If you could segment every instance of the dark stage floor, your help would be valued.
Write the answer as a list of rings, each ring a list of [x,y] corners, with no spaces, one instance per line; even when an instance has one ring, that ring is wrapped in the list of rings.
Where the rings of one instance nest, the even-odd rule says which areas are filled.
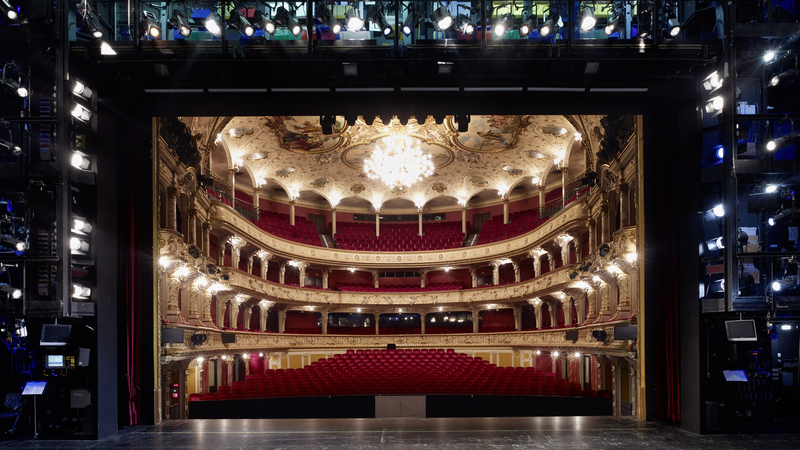
[[[511,418],[365,419],[246,419],[169,421],[157,426],[144,426],[127,429],[116,436],[98,441],[24,441],[0,442],[2,448],[81,449],[143,449],[158,448],[181,449],[332,449],[416,448],[443,449],[523,449],[527,448],[580,449],[719,449],[800,449],[800,434],[736,435],[700,436],[684,432],[676,428],[619,417],[517,417]]]

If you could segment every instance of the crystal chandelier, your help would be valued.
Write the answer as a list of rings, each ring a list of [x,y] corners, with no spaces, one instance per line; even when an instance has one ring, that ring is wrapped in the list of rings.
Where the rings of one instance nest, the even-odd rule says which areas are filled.
[[[419,141],[408,136],[405,131],[393,130],[392,134],[380,140],[369,158],[364,161],[364,171],[372,179],[379,179],[390,187],[410,186],[433,173],[434,167],[430,155],[421,152]]]

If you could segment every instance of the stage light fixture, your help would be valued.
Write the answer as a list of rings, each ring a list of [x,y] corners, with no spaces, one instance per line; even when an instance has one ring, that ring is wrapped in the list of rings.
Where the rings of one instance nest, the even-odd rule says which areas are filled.
[[[12,248],[16,251],[21,252],[25,251],[28,245],[23,241],[13,237],[9,235],[3,235],[0,238],[0,242]]]
[[[147,11],[143,11],[143,16],[141,24],[143,36],[148,36],[154,38],[159,38],[161,35],[161,30],[159,26],[156,18],[153,12]]]
[[[772,184],[770,184],[765,187],[765,192],[768,193],[773,193],[777,191],[777,186]]]
[[[296,37],[301,34],[301,28],[297,21],[293,18],[291,14],[287,9],[282,6],[277,8],[275,18],[278,23],[283,26],[289,29],[290,32]]]
[[[346,26],[347,30],[351,32],[355,32],[360,31],[364,24],[364,20],[360,16],[360,12],[356,9],[351,7],[347,10],[345,14]]]
[[[597,19],[594,13],[594,9],[590,6],[585,6],[581,12],[580,19],[579,17],[580,30],[586,32],[593,30],[597,22]]]
[[[639,0],[637,3],[637,37],[642,38],[648,37],[652,32],[652,15],[654,8],[654,0]]]
[[[0,148],[1,150],[9,153],[14,156],[19,156],[23,152],[20,146],[10,141],[0,138]]]
[[[402,33],[407,36],[411,35],[411,34],[416,27],[422,15],[419,7],[415,2],[409,6],[408,10],[408,14],[403,24]]]
[[[718,146],[714,152],[714,154],[718,160],[722,160],[724,156],[724,147],[720,145],[721,146]]]
[[[535,27],[535,18],[533,15],[529,15],[521,24],[518,30],[520,38],[523,38],[529,36],[531,32]]]
[[[431,13],[431,20],[433,23],[436,31],[443,31],[449,28],[453,25],[453,18],[448,9],[446,5],[441,4]]]
[[[704,109],[707,114],[717,114],[723,110],[724,106],[724,100],[722,96],[717,96],[708,100],[705,104]]]
[[[4,10],[8,19],[13,20],[17,20],[19,16],[16,9],[6,0],[0,0],[0,9]]]
[[[173,28],[178,30],[179,34],[185,37],[189,37],[192,31],[188,21],[184,13],[181,12],[177,10],[173,10],[172,15],[169,21],[170,24]]]
[[[766,148],[768,151],[772,151],[780,149],[790,144],[796,140],[798,136],[798,134],[794,132],[788,134],[776,139],[772,139],[766,143]]]
[[[88,242],[77,237],[72,237],[70,240],[70,249],[73,254],[85,254],[89,249],[89,244]]]
[[[93,229],[92,225],[87,222],[83,219],[79,218],[74,218],[72,222],[72,226],[71,230],[74,232],[85,234],[91,233],[92,229]]]
[[[384,36],[387,36],[393,32],[392,28],[385,16],[382,5],[379,1],[369,9],[368,15],[371,21],[380,28],[381,31]]]
[[[5,283],[0,283],[0,292],[4,292],[9,296],[14,299],[18,299],[22,297],[22,292],[20,289],[10,286]]]
[[[89,158],[83,155],[78,152],[74,152],[71,161],[71,165],[76,168],[85,171],[89,171],[90,169],[91,162]]]
[[[788,84],[787,81],[792,79],[796,77],[798,73],[796,69],[790,69],[780,73],[773,74],[769,81],[769,84],[772,88],[781,84]]]
[[[563,26],[562,20],[559,14],[555,14],[551,15],[543,25],[539,27],[539,33],[541,37],[546,37],[558,31],[559,28]]]
[[[475,26],[467,15],[459,14],[457,16],[457,21],[456,30],[465,35],[473,35],[475,28]]]
[[[716,70],[704,79],[703,83],[703,87],[705,90],[710,92],[722,87],[723,83],[722,78],[718,74]]]
[[[778,281],[774,281],[771,285],[772,290],[776,292],[781,291],[782,287],[781,283]]]
[[[241,34],[248,37],[252,37],[254,35],[255,29],[245,17],[236,10],[230,12],[229,25],[233,28],[239,30]]]
[[[72,92],[73,94],[86,100],[91,100],[94,91],[87,87],[80,81],[76,80],[73,85]]]
[[[708,250],[711,251],[719,250],[720,249],[724,249],[724,240],[722,236],[706,241],[706,245]]]
[[[513,14],[509,12],[500,16],[495,22],[493,28],[494,35],[498,37],[503,36],[513,23]]]
[[[75,104],[75,105],[71,113],[72,116],[84,122],[91,120],[92,114],[88,109],[79,104]]]
[[[328,6],[324,4],[320,4],[317,12],[316,17],[320,22],[328,27],[331,31],[333,33],[337,35],[341,32],[342,26],[340,22],[334,18],[333,14],[331,10]]]
[[[677,16],[677,8],[678,10],[677,2],[669,1],[664,1],[662,8],[662,20],[666,20],[666,26],[667,34],[671,37],[677,37],[681,31],[681,24]]]
[[[620,1],[619,5],[613,3],[609,5],[609,9],[611,10],[612,14],[609,18],[605,27],[604,28],[604,33],[608,36],[617,32],[624,26],[625,10],[622,6]]]
[[[117,54],[115,50],[106,42],[102,42],[101,45],[101,55],[109,56]]]
[[[718,219],[724,216],[725,212],[723,205],[719,204],[704,213],[704,217],[706,221],[710,222]]]
[[[275,33],[276,29],[275,23],[271,20],[269,16],[260,10],[259,10],[254,13],[254,25],[261,29],[266,33],[272,35]]]
[[[72,297],[79,299],[88,299],[91,295],[91,288],[77,284],[72,284]]]
[[[609,244],[602,244],[598,249],[600,257],[605,257],[610,251],[611,250]]]
[[[774,226],[775,224],[775,219],[773,217],[769,217],[767,220],[768,225],[770,226]]]
[[[207,31],[216,36],[220,36],[222,32],[219,22],[220,16],[215,12],[211,12],[206,18],[203,23],[207,30]]]
[[[776,55],[775,52],[776,51],[770,50],[763,55],[763,61],[768,63],[773,61],[774,60]]]
[[[786,331],[793,329],[791,328],[793,327],[789,324],[785,324],[781,325],[781,330]]]

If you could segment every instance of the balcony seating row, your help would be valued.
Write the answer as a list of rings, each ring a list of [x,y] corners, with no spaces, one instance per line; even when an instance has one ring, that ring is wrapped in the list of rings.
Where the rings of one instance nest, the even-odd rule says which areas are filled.
[[[464,354],[457,354],[451,349],[415,350],[348,350],[346,354],[338,354],[331,358],[317,361],[301,369],[269,369],[263,374],[245,376],[245,382],[235,382],[228,386],[220,386],[217,394],[204,394],[199,401],[268,397],[287,397],[341,395],[406,395],[445,394],[500,395],[530,395],[570,397],[610,397],[610,393],[591,390],[583,390],[579,384],[556,378],[556,374],[536,370],[532,367],[522,368],[510,368],[500,367],[478,358],[472,358]]]
[[[457,248],[461,246],[464,238],[460,222],[441,222],[423,225],[423,236],[418,235],[418,224],[389,223],[381,225],[380,236],[375,236],[375,225],[368,223],[351,223],[345,222],[338,225],[337,233],[333,236],[340,249],[351,250],[376,251],[419,251]]]
[[[375,335],[375,326],[363,327],[344,327],[338,326],[336,327],[328,326],[327,333],[330,335]]]
[[[407,285],[389,286],[376,288],[372,285],[365,283],[339,283],[336,287],[339,291],[354,292],[421,292],[440,291],[459,290],[463,288],[462,283],[435,283],[427,285],[423,289],[417,285]]]
[[[445,334],[468,333],[472,333],[473,329],[472,325],[462,326],[434,326],[426,325],[426,334]]]
[[[475,245],[490,243],[512,238],[526,233],[536,228],[545,222],[547,219],[538,219],[538,209],[531,209],[517,212],[510,215],[508,224],[503,224],[503,215],[496,215],[484,224]]]
[[[317,246],[322,246],[320,237],[313,223],[308,221],[305,217],[299,216],[295,216],[295,225],[289,225],[289,215],[261,210],[260,217],[254,224],[266,232],[275,236],[303,244]]]

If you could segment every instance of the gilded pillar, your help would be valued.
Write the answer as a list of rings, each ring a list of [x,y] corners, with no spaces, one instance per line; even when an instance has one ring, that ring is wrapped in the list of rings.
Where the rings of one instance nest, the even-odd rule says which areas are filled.
[[[204,256],[209,257],[210,255],[210,231],[212,230],[212,226],[207,222],[202,222],[202,252]]]
[[[328,317],[329,313],[327,310],[324,310],[320,312],[321,316],[321,329],[322,334],[327,334],[328,321]]]
[[[605,322],[611,320],[610,293],[610,288],[609,284],[602,280],[596,281],[598,287],[599,295],[600,310],[598,312],[597,318],[594,322]]]
[[[181,286],[181,281],[179,277],[173,274],[171,274],[166,277],[166,291],[167,295],[166,304],[166,317],[167,321],[175,323],[184,322],[181,311],[179,302],[179,298]]]
[[[196,235],[197,223],[197,217],[198,213],[196,209],[193,208],[188,210],[187,244],[196,245],[197,243]]]
[[[278,332],[280,333],[284,333],[285,331],[285,324],[287,311],[284,309],[282,309],[278,311]]]
[[[206,326],[213,326],[211,314],[211,308],[212,292],[204,290],[200,292],[200,298],[202,306],[202,310],[201,323]]]
[[[259,250],[256,254],[260,262],[260,277],[265,280],[267,279],[267,275],[269,263],[269,260],[272,256],[272,254],[268,252],[263,250]]]
[[[285,284],[285,276],[286,266],[288,262],[289,261],[282,261],[279,266],[279,283],[281,284]]]
[[[509,221],[509,202],[508,193],[507,193],[503,195],[503,223],[508,225]]]
[[[476,288],[477,286],[477,268],[475,267],[469,267],[469,270],[471,278],[472,288]]]
[[[173,230],[177,230],[177,199],[180,195],[180,191],[174,187],[168,187],[167,192],[167,228]]]

